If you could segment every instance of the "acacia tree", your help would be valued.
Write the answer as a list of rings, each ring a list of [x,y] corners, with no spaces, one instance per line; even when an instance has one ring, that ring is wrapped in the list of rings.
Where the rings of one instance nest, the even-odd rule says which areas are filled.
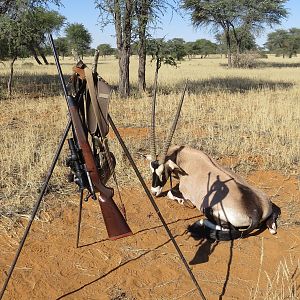
[[[160,17],[168,7],[172,7],[172,1],[162,0],[95,0],[96,6],[100,11],[102,27],[112,22],[114,24],[115,28],[119,61],[119,92],[122,97],[127,97],[129,94],[129,55],[132,54],[132,48],[133,40],[136,40],[136,48],[139,59],[138,76],[138,85],[139,91],[145,91],[146,87],[145,75],[146,69],[146,44],[150,25],[156,25]]]
[[[171,43],[169,40],[169,42],[164,40],[164,38],[159,38],[155,39],[149,39],[147,42],[147,54],[151,56],[152,57],[152,61],[156,61],[156,71],[158,72],[162,64],[166,64],[168,65],[175,66],[176,68],[177,64],[176,59],[179,55],[175,52],[173,47],[170,47]],[[180,57],[181,59],[184,57]]]
[[[8,92],[8,96],[11,96],[12,92],[12,86],[14,70],[14,64],[17,58],[24,57],[28,56],[27,48],[24,39],[26,32],[27,27],[25,26],[25,22],[16,21],[12,20],[5,16],[0,16],[0,29],[1,27],[0,36],[0,40],[1,44],[6,45],[6,47],[1,47],[1,51],[0,56],[1,59],[10,59],[9,68],[9,75],[7,85]]]
[[[230,24],[234,22],[238,13],[238,9],[239,9],[236,5],[235,1],[229,0],[220,0],[208,1],[202,0],[198,1],[192,0],[184,0],[182,6],[184,9],[191,13],[191,18],[192,22],[195,27],[206,26],[211,26],[217,32],[221,26],[224,33],[226,40],[227,47],[228,65],[230,68],[232,65],[232,60],[230,32]]]
[[[210,54],[215,54],[217,51],[217,45],[209,40],[205,39],[199,39],[194,42],[191,42],[191,46],[192,50],[191,52],[195,55],[201,55],[201,58],[205,58],[206,57]]]
[[[68,39],[69,48],[74,52],[75,52],[83,58],[83,56],[86,50],[90,48],[90,43],[91,45],[92,39],[91,35],[88,31],[84,26],[83,24],[77,23],[72,23],[67,26],[65,30],[67,41]]]
[[[256,35],[263,31],[266,25],[271,27],[274,25],[278,25],[282,22],[280,21],[287,16],[287,11],[284,6],[287,0],[267,0],[263,1],[257,0],[239,0],[241,9],[240,14],[235,23],[230,24],[236,42],[237,48],[237,54],[239,54],[242,49],[242,43],[246,44],[245,40],[249,39],[249,35],[255,33]]]
[[[8,9],[5,14],[0,15],[0,38],[1,44],[6,45],[1,48],[0,58],[10,60],[9,69],[10,67],[8,83],[8,95],[10,96],[12,92],[12,85],[14,69],[14,64],[17,58],[27,57],[30,53],[38,47],[40,47],[45,38],[45,33],[55,30],[57,23],[53,23],[53,19],[58,20],[56,19],[62,20],[63,18],[57,12],[47,11],[43,8],[38,7],[24,6],[24,2],[20,1],[22,5],[20,7],[14,8],[17,13],[13,14]],[[53,17],[55,18],[49,18],[49,16]]]
[[[269,50],[269,51],[273,52],[277,55],[281,55],[284,57],[283,58],[287,55],[290,59],[294,54],[295,56],[300,49],[300,29],[294,28],[290,28],[292,29],[286,30],[280,29],[270,33],[268,35],[267,41],[265,45]]]
[[[283,7],[287,0],[215,0],[208,1],[204,0],[182,0],[182,7],[186,10],[191,13],[191,19],[195,27],[204,26],[208,26],[219,32],[220,27],[222,29],[226,40],[228,61],[228,67],[232,67],[232,40],[230,37],[230,33],[232,29],[235,38],[235,42],[237,45],[237,51],[239,51],[245,32],[250,31],[258,32],[262,30],[264,25],[272,26],[274,24],[280,24],[282,18],[287,17],[287,10]],[[239,27],[239,33],[237,30]]]
[[[247,32],[243,29],[236,28],[235,30],[236,32],[236,36],[231,29],[230,33],[230,37],[232,41],[232,51],[236,51],[237,55],[246,51],[253,50],[257,49],[257,47],[254,35],[250,32],[249,31]],[[226,40],[224,34],[217,34],[215,37],[221,49],[226,49]],[[239,38],[238,42],[236,42],[236,37],[237,33]],[[242,30],[242,33],[240,33],[240,30]]]
[[[58,31],[63,25],[65,21],[65,17],[59,14],[58,12],[46,10],[45,8],[39,7],[38,8],[34,8],[29,11],[27,15],[28,21],[28,26],[30,26],[30,34],[27,35],[26,40],[27,47],[38,63],[41,64],[38,58],[39,53],[45,64],[48,65],[48,62],[45,55],[44,50],[47,38],[46,33]]]
[[[68,41],[66,37],[59,37],[55,40],[55,44],[57,51],[58,55],[62,56],[63,60],[66,54],[67,54],[69,49],[68,45]]]
[[[133,20],[134,8],[134,0],[95,0],[96,8],[98,8],[101,16],[103,27],[109,23],[113,23],[115,28],[116,37],[117,51],[119,63],[119,92],[121,97],[124,98],[128,97],[130,93],[129,74],[129,69],[131,49],[132,33]]]
[[[168,40],[166,43],[166,48],[170,55],[176,59],[174,60],[180,61],[184,59],[184,58],[187,54],[185,45],[185,41],[181,38],[175,38],[171,40]]]
[[[108,44],[101,44],[97,46],[97,50],[99,50],[99,55],[103,56],[104,57],[108,55],[112,55],[115,54],[115,49],[110,46],[112,45]]]
[[[138,39],[137,46],[137,50],[139,58],[138,77],[138,87],[140,92],[145,91],[146,89],[146,82],[145,78],[146,68],[147,36],[149,32],[149,26],[152,25],[156,26],[160,18],[165,12],[169,8],[173,9],[172,1],[158,0],[135,0],[135,17],[137,25],[136,30]]]
[[[10,16],[10,18],[17,18],[19,14],[24,12],[24,10],[31,9],[38,7],[44,7],[49,2],[55,4],[56,6],[60,6],[61,4],[61,0],[0,0],[0,15],[2,15],[6,14]]]
[[[293,55],[297,55],[297,51],[298,53],[300,49],[300,29],[298,28],[292,28],[290,29],[289,30],[289,57],[290,59]]]

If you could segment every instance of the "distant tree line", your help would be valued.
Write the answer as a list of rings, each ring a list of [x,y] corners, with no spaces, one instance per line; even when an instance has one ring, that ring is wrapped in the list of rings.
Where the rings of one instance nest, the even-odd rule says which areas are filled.
[[[226,42],[227,55],[228,61],[228,67],[233,67],[233,62],[232,57],[234,51],[236,56],[239,56],[243,49],[243,44],[245,47],[245,40],[254,35],[256,35],[263,30],[266,26],[270,26],[280,24],[281,20],[287,16],[287,11],[284,5],[288,0],[214,0],[210,1],[204,0],[182,0],[182,8],[190,14],[192,23],[196,27],[209,27],[221,34]]]
[[[251,37],[258,35],[265,27],[280,24],[281,20],[287,16],[287,11],[284,5],[288,0],[214,0],[210,1],[204,0],[191,0],[169,1],[147,0],[96,0],[103,27],[109,23],[114,23],[119,63],[119,90],[121,97],[126,97],[130,94],[129,75],[130,54],[132,53],[132,47],[134,41],[136,41],[137,51],[139,57],[138,80],[139,91],[144,91],[146,87],[145,78],[145,65],[147,50],[147,41],[151,36],[151,28],[157,24],[167,8],[172,9],[175,2],[180,3],[180,8],[189,13],[194,27],[210,27],[220,35],[219,49],[223,47],[225,42],[229,68],[234,66],[233,61],[233,52],[237,58],[242,53],[244,48],[252,48],[252,44]],[[154,56],[161,61],[167,63],[173,63],[174,59],[168,59],[168,53],[172,50],[162,51],[158,51],[157,45],[164,46],[171,46],[177,48],[177,54],[183,49],[181,41],[176,40],[172,45],[164,45],[160,42],[156,43],[156,53]],[[193,55],[193,46],[188,49],[188,55]],[[158,58],[159,52],[162,57]]]
[[[183,0],[179,1],[171,0],[95,0],[95,8],[99,11],[100,25],[103,27],[110,23],[114,25],[116,41],[116,50],[108,44],[102,44],[97,47],[101,56],[115,55],[119,61],[119,91],[121,98],[130,96],[129,69],[131,55],[137,55],[139,62],[137,77],[139,91],[146,91],[145,75],[146,71],[146,56],[150,55],[152,59],[159,61],[157,65],[166,64],[176,65],[179,61],[185,58],[190,59],[196,56],[204,58],[212,54],[225,54],[228,60],[228,67],[235,67],[235,58],[248,51],[256,51],[260,50],[255,41],[255,37],[261,33],[267,26],[277,25],[288,15],[284,5],[288,0],[215,0],[211,1],[201,0]],[[49,10],[47,5],[50,1],[58,6],[62,5],[60,0],[0,0],[0,60],[10,60],[10,79],[8,85],[11,89],[13,65],[17,58],[33,56],[39,64],[43,63],[48,64],[46,56],[50,51],[47,43],[46,32],[61,32],[64,27],[64,36],[58,37],[55,41],[60,57],[72,54],[79,56],[90,55],[93,51],[90,46],[92,41],[91,35],[83,25],[78,23],[68,24],[64,16],[53,10]],[[151,35],[152,30],[158,26],[166,10],[178,10],[179,8],[189,13],[193,24],[196,28],[209,27],[216,32],[215,42],[204,39],[199,39],[193,42],[186,42],[181,38],[175,38],[170,40],[160,39],[153,39]],[[288,30],[278,30],[269,34],[265,47],[270,51],[279,55],[291,57],[299,51],[299,29],[293,28]]]

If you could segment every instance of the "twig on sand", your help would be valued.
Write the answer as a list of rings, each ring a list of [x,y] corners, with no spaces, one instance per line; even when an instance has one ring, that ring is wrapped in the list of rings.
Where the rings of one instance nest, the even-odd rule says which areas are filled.
[[[173,298],[173,300],[177,300],[182,298],[196,291],[195,287],[194,289],[192,289],[185,293],[175,298]]]

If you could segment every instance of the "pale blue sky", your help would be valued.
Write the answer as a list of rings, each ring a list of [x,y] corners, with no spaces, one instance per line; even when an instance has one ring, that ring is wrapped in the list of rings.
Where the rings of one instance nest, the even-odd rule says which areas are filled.
[[[62,0],[63,7],[59,8],[51,6],[51,8],[58,11],[67,18],[67,22],[72,23],[76,22],[81,23],[85,26],[92,35],[93,38],[92,47],[95,47],[100,44],[104,43],[108,43],[115,47],[114,28],[109,25],[102,31],[98,22],[99,11],[95,9],[94,0]],[[214,34],[209,31],[209,29],[202,28],[194,29],[187,14],[184,18],[174,11],[173,15],[168,10],[162,18],[162,24],[160,25],[161,29],[157,30],[152,34],[156,37],[164,37],[167,39],[171,39],[177,37],[182,38],[186,41],[195,41],[196,39],[205,38],[213,40]],[[295,27],[300,28],[300,0],[289,0],[286,4],[286,8],[288,9],[289,15],[287,19],[282,21],[281,26],[277,26],[274,28],[288,28]],[[266,40],[267,33],[274,29],[266,28],[266,31],[259,37],[257,39],[258,44],[262,45]]]

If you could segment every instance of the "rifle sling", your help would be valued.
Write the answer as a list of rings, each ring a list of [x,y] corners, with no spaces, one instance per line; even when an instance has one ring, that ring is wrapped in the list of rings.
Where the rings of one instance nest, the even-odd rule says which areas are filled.
[[[89,129],[92,134],[95,134],[98,128],[100,132],[101,137],[104,139],[108,132],[107,109],[104,112],[103,109],[105,106],[104,104],[101,109],[100,104],[97,99],[97,95],[95,86],[94,81],[93,74],[91,70],[85,67],[84,71],[88,89],[91,101],[92,107],[92,113],[91,111],[87,112],[91,115],[89,115],[88,125]],[[109,94],[104,93],[100,93],[99,92],[98,97],[102,97],[103,101],[108,101],[109,97]],[[96,119],[96,124],[92,121],[95,121]]]

